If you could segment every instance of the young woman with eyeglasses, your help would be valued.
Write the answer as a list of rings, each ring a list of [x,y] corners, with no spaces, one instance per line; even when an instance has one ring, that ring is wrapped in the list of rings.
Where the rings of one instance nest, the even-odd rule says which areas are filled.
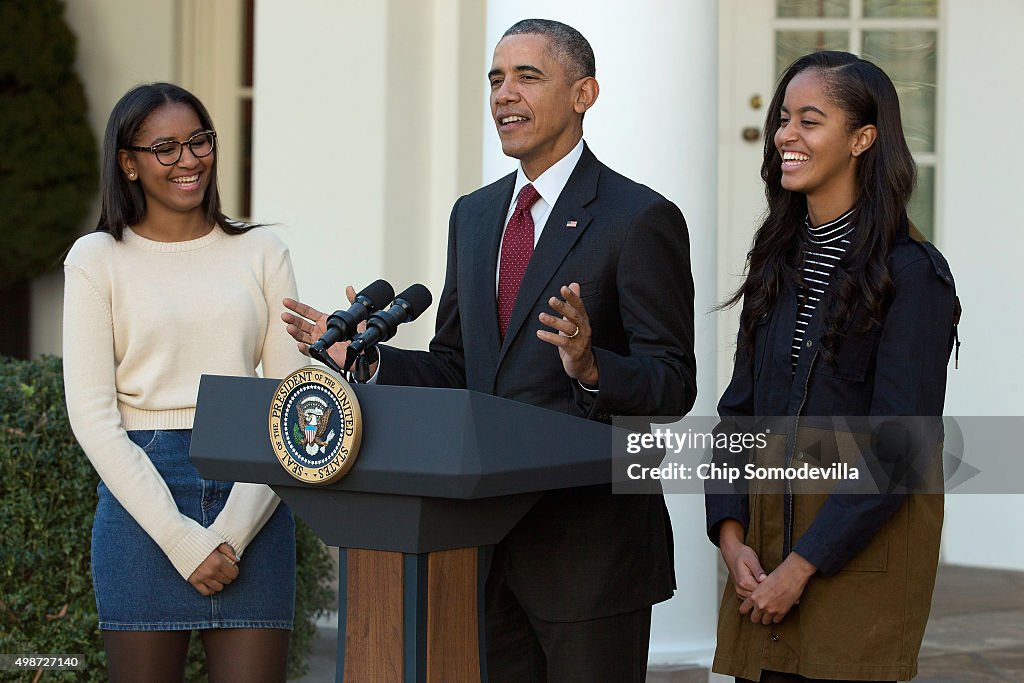
[[[915,184],[916,168],[903,133],[896,89],[880,68],[847,52],[818,52],[798,59],[783,75],[768,111],[762,168],[769,208],[748,255],[746,279],[726,305],[743,302],[733,376],[718,406],[724,425],[746,429],[755,417],[767,444],[750,454],[755,465],[801,468],[839,463],[861,467],[860,483],[748,481],[745,490],[709,491],[706,501],[708,536],[720,549],[730,575],[721,603],[714,670],[743,682],[894,681],[914,678],[936,574],[943,508],[941,483],[924,485],[939,455],[947,365],[955,336],[955,290],[948,265],[936,248],[919,237],[908,221],[907,206]],[[919,470],[919,482],[905,476]]]
[[[77,240],[65,260],[64,369],[68,410],[74,433],[102,479],[92,537],[92,571],[99,618],[112,681],[182,681],[191,630],[200,630],[211,681],[284,681],[294,607],[295,565],[294,525],[291,513],[265,485],[203,480],[187,458],[199,382],[202,373],[253,376],[261,363],[264,377],[283,377],[305,362],[279,323],[282,298],[296,296],[295,280],[287,248],[268,228],[235,223],[222,214],[217,184],[216,134],[206,109],[190,92],[166,82],[133,87],[113,108],[105,133],[101,178],[101,213],[97,230]]]

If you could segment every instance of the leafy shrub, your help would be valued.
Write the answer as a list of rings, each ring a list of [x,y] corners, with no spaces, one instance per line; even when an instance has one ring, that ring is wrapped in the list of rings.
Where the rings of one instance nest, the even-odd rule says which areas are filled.
[[[0,357],[0,653],[84,654],[84,670],[73,673],[75,680],[106,681],[106,665],[90,577],[90,543],[98,477],[70,431],[64,400],[61,359],[50,357],[37,361],[19,361]],[[302,675],[316,633],[316,618],[334,607],[334,595],[322,581],[333,570],[330,556],[310,528],[297,519],[297,578],[295,628],[291,638],[289,676]],[[195,635],[189,653],[187,681],[205,680],[202,650]]]
[[[0,45],[0,129],[5,133],[0,151],[0,206],[4,207],[5,228],[0,232],[0,290],[55,265],[60,254],[73,242],[90,207],[97,185],[97,143],[88,122],[84,89],[75,70],[76,39],[63,18],[64,3],[59,0],[4,0],[0,5],[0,26],[5,27]]]

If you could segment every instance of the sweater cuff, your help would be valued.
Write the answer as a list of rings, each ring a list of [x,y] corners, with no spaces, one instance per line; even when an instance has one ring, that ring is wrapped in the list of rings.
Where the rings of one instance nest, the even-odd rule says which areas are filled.
[[[214,533],[233,548],[240,559],[248,546],[274,513],[281,500],[268,485],[242,482],[236,482],[224,508],[209,527],[209,531]]]
[[[223,541],[217,534],[210,530],[196,524],[167,554],[174,567],[186,581],[199,566]]]
[[[223,529],[216,529],[211,525],[210,529],[218,534],[222,543],[226,543],[232,547],[236,554],[236,559],[241,559],[244,549],[244,544],[238,536]]]

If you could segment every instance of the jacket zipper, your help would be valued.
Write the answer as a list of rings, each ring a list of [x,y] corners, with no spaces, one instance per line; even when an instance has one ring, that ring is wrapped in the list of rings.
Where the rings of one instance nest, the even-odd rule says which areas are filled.
[[[817,348],[811,358],[805,382],[803,395],[795,418],[793,434],[785,467],[789,467],[792,463],[796,445],[801,414],[806,403],[810,379],[818,353]],[[793,497],[791,480],[786,479],[785,489],[788,511],[786,524],[783,560],[792,549]]]

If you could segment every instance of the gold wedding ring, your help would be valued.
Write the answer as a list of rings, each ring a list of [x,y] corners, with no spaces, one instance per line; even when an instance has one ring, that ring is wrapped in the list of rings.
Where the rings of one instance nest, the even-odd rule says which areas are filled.
[[[574,323],[576,327],[575,330],[572,335],[567,335],[569,339],[573,339],[577,337],[578,336],[580,331],[580,327],[578,323]]]

